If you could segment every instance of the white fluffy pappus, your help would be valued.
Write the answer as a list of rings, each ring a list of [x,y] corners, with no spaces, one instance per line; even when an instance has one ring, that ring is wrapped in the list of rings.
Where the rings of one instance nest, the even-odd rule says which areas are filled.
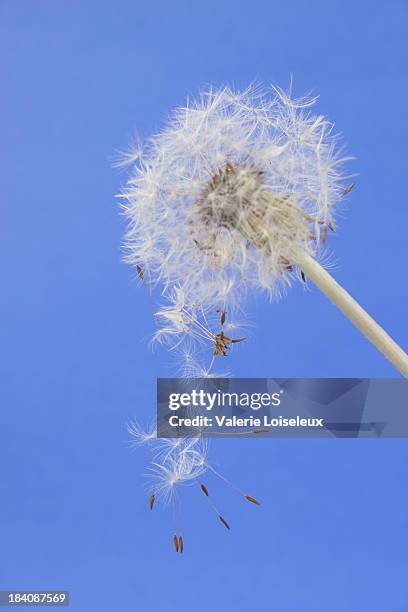
[[[333,224],[333,207],[343,193],[340,157],[337,151],[337,138],[332,133],[332,125],[322,116],[313,114],[311,109],[316,99],[295,99],[276,87],[266,91],[251,87],[240,93],[226,87],[220,90],[209,90],[196,101],[174,111],[165,128],[146,143],[145,150],[132,167],[132,174],[121,195],[128,226],[125,242],[127,262],[146,271],[153,283],[160,283],[166,288],[177,286],[181,288],[187,305],[194,308],[234,307],[248,288],[263,288],[272,296],[278,295],[282,281],[290,282],[294,252],[300,250],[317,257],[322,233]]]
[[[182,490],[187,486],[196,485],[207,500],[209,507],[226,529],[230,530],[230,525],[219,511],[212,498],[207,487],[202,480],[203,475],[209,472],[214,476],[233,489],[248,502],[259,506],[260,502],[252,496],[247,494],[208,462],[208,440],[200,436],[193,438],[157,438],[156,433],[150,428],[145,432],[137,421],[130,421],[128,431],[132,437],[132,445],[146,444],[149,448],[151,453],[151,466],[147,475],[148,479],[149,504],[152,511],[158,499],[166,505],[171,504],[173,508],[174,532],[173,541],[177,552],[183,552],[182,519]]]
[[[146,445],[150,448],[152,466],[148,473],[149,485],[149,490],[154,490],[156,497],[162,497],[167,501],[171,500],[178,486],[195,482],[207,469],[207,461],[208,443],[207,439],[201,437],[189,438],[165,438],[157,437],[156,427],[152,425],[145,429],[141,426],[137,420],[132,420],[128,423],[127,430],[130,435],[130,443],[132,447]]]

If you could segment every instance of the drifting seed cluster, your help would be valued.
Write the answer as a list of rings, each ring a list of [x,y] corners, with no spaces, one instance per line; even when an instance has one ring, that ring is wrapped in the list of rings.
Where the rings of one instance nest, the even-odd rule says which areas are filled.
[[[246,494],[211,465],[207,458],[207,442],[201,438],[187,439],[178,438],[174,439],[157,438],[155,430],[151,429],[145,432],[136,421],[128,424],[128,431],[132,437],[132,446],[147,445],[150,449],[152,457],[152,464],[149,481],[149,506],[152,511],[157,498],[167,503],[171,503],[174,508],[174,529],[173,542],[176,552],[183,553],[184,547],[184,541],[181,532],[181,518],[176,511],[180,509],[182,490],[187,485],[197,484],[207,500],[210,508],[215,514],[224,527],[230,530],[230,525],[215,505],[210,496],[208,488],[201,480],[201,476],[206,472],[210,472],[229,486],[236,490],[241,497],[255,505],[259,506],[260,502],[252,496]]]

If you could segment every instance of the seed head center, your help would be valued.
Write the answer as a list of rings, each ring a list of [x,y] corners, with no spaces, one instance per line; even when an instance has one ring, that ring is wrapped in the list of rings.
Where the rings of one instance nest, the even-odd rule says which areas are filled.
[[[202,221],[231,229],[237,227],[242,214],[255,207],[260,194],[264,188],[263,179],[263,172],[252,165],[235,164],[229,161],[216,172],[204,188],[198,201],[200,212],[200,216]]]

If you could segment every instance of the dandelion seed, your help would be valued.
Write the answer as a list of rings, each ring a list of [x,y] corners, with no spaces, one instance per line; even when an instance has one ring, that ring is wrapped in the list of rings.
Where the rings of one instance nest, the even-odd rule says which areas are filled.
[[[225,527],[229,530],[230,530],[230,527],[226,520],[222,517],[224,516],[219,515],[219,519]]]
[[[173,537],[173,541],[176,552],[179,552],[179,540],[177,535],[175,534]]]
[[[260,504],[260,502],[258,500],[251,496],[247,495],[245,496],[248,501],[254,504],[259,506]]]
[[[209,495],[208,491],[204,484],[200,483],[200,487],[204,494],[208,497]]]
[[[153,422],[148,429],[144,430],[135,419],[127,424],[127,430],[132,437],[130,441],[130,445],[134,447],[139,446],[146,444],[150,444],[157,439],[156,430],[156,426]]]
[[[136,270],[139,277],[143,282],[144,280],[144,273],[140,265],[137,264],[136,266]]]
[[[153,461],[150,472],[153,479],[155,494],[159,497],[166,503],[173,501],[179,487],[187,486],[195,483],[200,476],[208,469],[206,465],[205,460],[207,449],[203,446],[199,449],[194,450],[198,443],[196,440],[183,440],[182,444],[176,448],[175,452],[169,452],[163,456],[159,456],[157,460]]]
[[[183,539],[181,535],[179,537],[179,549],[180,553],[183,553],[184,547]]]
[[[343,194],[344,196],[350,193],[354,188],[356,183],[354,182],[352,182],[344,189]]]
[[[150,503],[149,501],[150,510],[153,510],[154,505],[155,501],[155,494],[152,494],[150,497]]]

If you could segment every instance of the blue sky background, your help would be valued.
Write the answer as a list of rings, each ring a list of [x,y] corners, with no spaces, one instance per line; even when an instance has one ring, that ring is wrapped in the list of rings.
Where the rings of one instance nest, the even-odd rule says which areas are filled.
[[[126,147],[136,130],[143,138],[159,128],[168,111],[209,83],[243,87],[255,79],[287,86],[292,72],[295,94],[320,93],[318,111],[329,115],[343,134],[347,150],[357,158],[350,170],[358,172],[357,187],[348,200],[331,243],[337,264],[334,274],[404,346],[408,346],[406,262],[408,209],[406,189],[408,4],[404,1],[247,1],[174,1],[0,1],[1,109],[1,309],[2,331],[0,442],[1,505],[0,589],[70,589],[73,611],[232,610],[407,612],[408,608],[407,573],[408,498],[406,488],[407,440],[224,440],[214,445],[213,458],[227,475],[263,501],[260,508],[250,506],[218,482],[206,482],[231,523],[231,533],[221,528],[196,489],[185,491],[185,556],[173,553],[171,514],[160,509],[150,514],[141,477],[147,462],[143,452],[129,453],[125,428],[128,418],[153,415],[156,375],[169,373],[166,356],[148,351],[147,340],[154,330],[151,307],[131,270],[120,262],[123,225],[114,196],[127,176],[110,167],[115,151]],[[254,299],[251,306],[257,326],[232,360],[236,376],[398,376],[381,355],[315,290],[297,286],[277,305]]]

